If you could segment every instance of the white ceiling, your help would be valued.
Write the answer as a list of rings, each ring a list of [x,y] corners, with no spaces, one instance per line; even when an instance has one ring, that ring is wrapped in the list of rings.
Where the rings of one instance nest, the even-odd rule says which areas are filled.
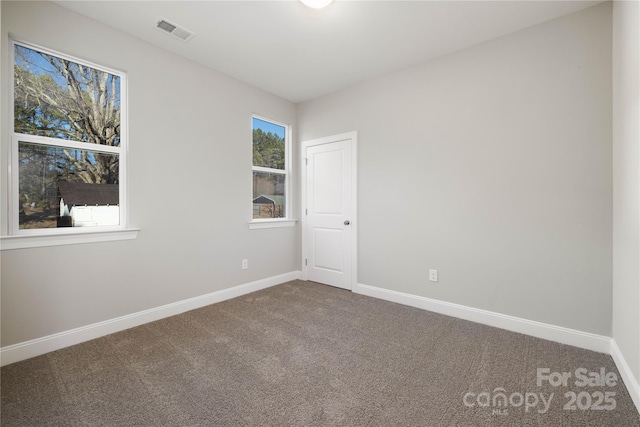
[[[180,55],[294,102],[303,102],[383,74],[423,62],[596,4],[601,2],[580,0],[566,1],[357,1],[337,0],[324,10],[310,9],[296,0],[276,1],[109,1],[76,0],[55,2],[66,7]],[[186,44],[154,28],[160,17],[195,32],[195,37]]]

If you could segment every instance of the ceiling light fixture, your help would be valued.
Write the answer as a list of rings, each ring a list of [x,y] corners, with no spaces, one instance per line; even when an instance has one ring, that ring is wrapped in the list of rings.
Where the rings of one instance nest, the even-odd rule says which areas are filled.
[[[300,0],[302,3],[311,8],[318,9],[324,8],[325,7],[329,5],[334,0]]]

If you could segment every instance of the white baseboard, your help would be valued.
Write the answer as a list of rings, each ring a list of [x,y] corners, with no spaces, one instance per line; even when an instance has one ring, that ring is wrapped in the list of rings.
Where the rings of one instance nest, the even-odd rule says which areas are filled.
[[[357,284],[353,287],[353,292],[393,302],[442,314],[532,336],[598,352],[610,354],[637,409],[640,413],[640,384],[638,380],[633,374],[615,340],[609,337],[589,333],[488,311],[461,305],[409,294],[361,284]]]
[[[611,338],[603,336],[529,320],[475,308],[414,295],[361,284],[355,284],[353,292],[438,313],[491,326],[569,345],[603,353],[609,353]]]
[[[640,412],[640,384],[633,374],[627,362],[617,344],[614,338],[611,343],[610,353],[616,365],[624,383],[638,411]]]
[[[361,284],[355,284],[353,292],[430,311],[537,337],[611,355],[637,408],[640,412],[640,386],[615,341],[608,337],[565,328],[438,300]],[[293,280],[301,279],[302,271],[294,271],[288,273],[244,284],[124,316],[58,333],[44,337],[0,348],[0,367],[63,348],[164,318],[247,294]]]
[[[0,348],[0,366],[6,365],[110,334],[181,313],[257,291],[293,280],[300,279],[301,271],[294,271],[288,273],[240,285],[192,298],[108,320],[88,325],[28,341]]]

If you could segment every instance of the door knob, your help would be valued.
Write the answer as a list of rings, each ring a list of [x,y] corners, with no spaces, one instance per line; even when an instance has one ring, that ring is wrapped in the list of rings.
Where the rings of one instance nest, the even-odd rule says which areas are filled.
[[[349,220],[345,220],[344,223],[344,225],[350,225],[350,221]]]

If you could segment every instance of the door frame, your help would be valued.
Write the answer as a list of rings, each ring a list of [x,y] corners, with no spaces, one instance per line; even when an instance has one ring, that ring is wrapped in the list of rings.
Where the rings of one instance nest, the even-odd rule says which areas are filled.
[[[352,218],[350,219],[352,228],[351,239],[351,275],[348,290],[352,290],[357,283],[358,264],[357,266],[358,254],[358,213],[357,208],[358,204],[357,189],[357,131],[344,133],[301,142],[301,153],[300,157],[301,173],[301,197],[300,210],[302,219],[301,240],[302,254],[301,258],[302,272],[302,280],[306,281],[308,276],[308,269],[305,261],[308,259],[309,247],[310,243],[306,237],[307,233],[308,221],[306,213],[307,189],[307,177],[306,158],[307,148],[342,141],[347,139],[351,140],[351,206]]]

